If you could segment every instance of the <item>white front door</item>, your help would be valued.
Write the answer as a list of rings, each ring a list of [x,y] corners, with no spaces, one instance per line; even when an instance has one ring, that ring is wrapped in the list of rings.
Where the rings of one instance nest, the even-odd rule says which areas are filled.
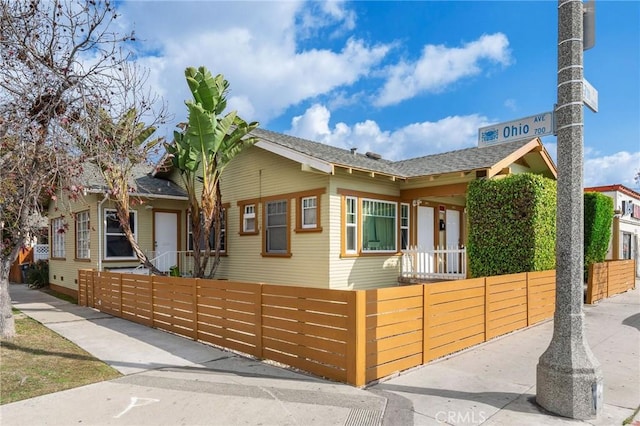
[[[446,248],[453,248],[457,249],[461,243],[460,238],[460,212],[456,210],[448,209],[446,212]]]
[[[417,219],[417,244],[420,249],[425,250],[434,250],[434,207],[418,206]]]
[[[171,212],[154,212],[154,240],[155,260],[154,264],[160,271],[167,272],[173,266],[177,265],[177,251],[178,237],[177,233],[178,223],[178,214]]]

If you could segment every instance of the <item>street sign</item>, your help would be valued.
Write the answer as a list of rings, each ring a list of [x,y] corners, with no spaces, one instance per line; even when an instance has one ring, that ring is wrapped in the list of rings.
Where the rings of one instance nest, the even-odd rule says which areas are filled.
[[[596,113],[598,112],[598,92],[587,80],[583,78],[583,104]]]
[[[554,133],[554,125],[553,112],[545,112],[539,114],[507,122],[501,123],[479,128],[478,135],[478,146],[481,147],[511,142],[524,139],[531,139],[551,135]]]

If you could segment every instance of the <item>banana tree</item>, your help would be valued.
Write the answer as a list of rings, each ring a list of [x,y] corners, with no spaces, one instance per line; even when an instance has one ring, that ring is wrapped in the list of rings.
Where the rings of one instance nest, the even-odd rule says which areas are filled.
[[[221,227],[223,215],[220,184],[220,180],[222,173],[231,160],[247,147],[255,143],[256,138],[246,136],[258,126],[257,122],[248,123],[237,115],[236,110],[224,114],[227,102],[226,98],[229,88],[229,82],[220,74],[213,76],[207,68],[201,66],[197,69],[189,66],[185,71],[185,77],[194,99],[185,102],[188,109],[188,122],[181,126],[181,131],[174,131],[174,140],[172,144],[165,144],[166,149],[172,158],[173,167],[180,171],[189,198],[189,216],[191,221],[193,241],[194,276],[210,278],[214,276],[220,261],[221,237]],[[206,273],[213,250],[213,263],[208,273]],[[213,229],[213,246],[209,243]]]

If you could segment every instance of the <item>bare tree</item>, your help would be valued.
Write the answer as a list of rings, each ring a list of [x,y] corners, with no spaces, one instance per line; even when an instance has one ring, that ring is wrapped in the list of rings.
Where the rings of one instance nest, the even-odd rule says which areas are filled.
[[[0,0],[0,168],[2,175],[0,186],[0,218],[2,238],[0,242],[0,332],[3,338],[11,338],[15,333],[8,286],[9,271],[26,239],[38,226],[32,217],[41,211],[43,203],[59,190],[64,190],[72,198],[81,196],[82,188],[77,179],[82,170],[82,165],[86,158],[75,144],[78,139],[70,137],[68,129],[92,122],[88,118],[100,107],[114,113],[129,102],[112,101],[119,98],[113,87],[124,87],[126,67],[129,60],[127,45],[135,40],[133,34],[119,34],[110,29],[118,14],[111,3],[97,0],[75,1],[70,0],[28,1]],[[97,144],[101,144],[102,140],[92,140]]]
[[[117,78],[112,79],[109,102],[98,105],[87,104],[80,119],[65,123],[65,128],[73,138],[82,158],[94,165],[106,184],[106,191],[110,198],[114,202],[119,223],[133,250],[140,261],[155,274],[162,274],[148,258],[146,254],[140,247],[130,226],[130,205],[145,203],[144,199],[135,194],[140,190],[134,182],[134,169],[139,165],[144,163],[162,146],[163,138],[152,138],[156,130],[156,125],[165,123],[167,109],[157,96],[145,89],[148,72],[131,63],[125,63],[118,67]]]

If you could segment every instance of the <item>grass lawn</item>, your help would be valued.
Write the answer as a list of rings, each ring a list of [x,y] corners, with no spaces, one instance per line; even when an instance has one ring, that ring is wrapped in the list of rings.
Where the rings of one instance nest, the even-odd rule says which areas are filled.
[[[119,377],[120,373],[80,348],[70,341],[47,328],[38,322],[15,310],[16,337],[10,341],[2,340],[0,348],[0,405],[33,397]]]

